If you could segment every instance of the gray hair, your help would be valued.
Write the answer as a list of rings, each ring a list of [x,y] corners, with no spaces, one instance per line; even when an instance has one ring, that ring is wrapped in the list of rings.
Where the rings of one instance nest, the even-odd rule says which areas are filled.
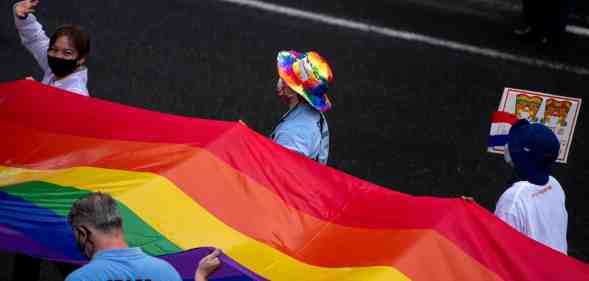
[[[107,233],[117,229],[122,229],[122,218],[117,207],[117,202],[108,194],[98,192],[96,193],[92,193],[77,200],[72,206],[68,215],[68,223],[73,227],[84,225],[89,225],[100,231]]]

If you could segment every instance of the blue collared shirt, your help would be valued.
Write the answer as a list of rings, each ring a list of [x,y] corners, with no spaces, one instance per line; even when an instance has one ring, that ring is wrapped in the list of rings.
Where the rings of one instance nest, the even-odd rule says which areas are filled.
[[[305,103],[300,103],[284,115],[281,120],[272,133],[272,137],[273,141],[287,148],[300,153],[307,157],[317,161],[322,164],[326,164],[328,160],[329,148],[329,130],[325,116],[320,112],[309,105]]]
[[[161,259],[150,256],[146,254],[139,248],[126,248],[120,249],[106,250],[97,252],[89,263],[68,275],[65,281],[97,281],[120,280],[135,280],[168,281],[181,281],[182,279],[177,271],[167,262]]]

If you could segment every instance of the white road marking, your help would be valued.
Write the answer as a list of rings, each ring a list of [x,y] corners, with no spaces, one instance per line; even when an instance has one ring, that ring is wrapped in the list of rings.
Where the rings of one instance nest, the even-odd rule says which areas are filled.
[[[512,54],[497,50],[443,39],[421,34],[379,26],[369,24],[337,17],[326,14],[307,11],[281,5],[255,0],[217,0],[217,1],[236,4],[273,13],[285,15],[292,17],[314,21],[329,25],[370,33],[378,34],[384,36],[427,44],[472,54],[480,55],[492,58],[499,59],[540,67],[569,72],[581,75],[589,75],[589,69],[583,67],[529,57]]]

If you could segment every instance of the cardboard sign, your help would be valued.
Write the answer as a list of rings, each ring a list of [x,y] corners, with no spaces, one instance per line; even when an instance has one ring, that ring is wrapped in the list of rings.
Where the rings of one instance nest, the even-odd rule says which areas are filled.
[[[566,164],[573,138],[582,100],[578,98],[559,96],[543,93],[509,88],[505,88],[501,100],[498,110],[513,113],[520,119],[526,119],[532,123],[540,123],[550,128],[556,135],[560,142],[561,146],[557,162]],[[488,152],[503,154],[503,149],[496,147],[489,147]]]

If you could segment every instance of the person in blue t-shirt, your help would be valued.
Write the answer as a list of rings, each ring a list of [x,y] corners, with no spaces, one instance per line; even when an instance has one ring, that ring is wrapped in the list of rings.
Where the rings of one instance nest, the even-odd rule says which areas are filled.
[[[125,280],[176,281],[182,280],[178,272],[167,261],[147,255],[139,248],[129,248],[126,242],[122,226],[122,218],[117,208],[116,202],[110,195],[102,193],[93,193],[76,201],[73,205],[68,216],[68,221],[74,231],[75,239],[82,254],[92,260],[88,263],[67,276],[66,281],[92,281]],[[210,255],[202,259],[195,274],[196,281],[204,281],[221,264],[217,257],[221,251],[217,250]]]
[[[279,52],[277,58],[277,68],[279,76],[276,89],[277,96],[288,106],[288,111],[283,116],[273,131],[271,137],[274,142],[299,153],[322,164],[327,164],[329,151],[329,130],[326,118],[324,113],[331,109],[332,105],[327,95],[327,91],[333,79],[333,74],[327,61],[315,52],[301,53],[293,50]]]

